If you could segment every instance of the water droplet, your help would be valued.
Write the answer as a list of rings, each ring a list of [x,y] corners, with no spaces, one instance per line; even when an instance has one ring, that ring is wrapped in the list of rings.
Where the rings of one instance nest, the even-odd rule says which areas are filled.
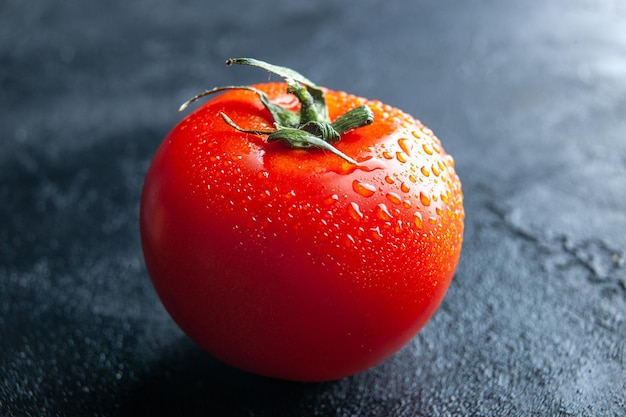
[[[392,192],[388,192],[386,195],[386,198],[391,202],[395,204],[400,204],[402,201],[401,197],[397,194]]]
[[[382,156],[386,159],[391,160],[389,159],[393,159],[393,157],[389,152],[385,151],[382,154]]]
[[[354,180],[352,184],[352,187],[355,192],[365,197],[370,197],[376,192],[376,188],[374,185],[362,182],[358,180]]]
[[[422,126],[420,129],[424,134],[428,136],[432,136],[433,134],[432,130],[425,126]]]
[[[430,199],[427,195],[422,192],[420,192],[420,199],[421,203],[425,206],[429,206],[431,203]]]
[[[410,154],[412,147],[412,142],[410,141],[406,138],[402,138],[398,140],[398,144],[405,154],[410,156]]]
[[[383,237],[379,227],[374,227],[376,228],[371,228],[370,231],[372,232],[371,235],[375,240],[381,240]]]
[[[392,219],[393,217],[392,215],[385,204],[379,204],[376,208],[376,214],[381,220],[388,221]]]
[[[366,156],[368,157],[357,159],[358,164],[356,165],[351,163],[347,161],[343,161],[340,166],[334,166],[329,168],[329,171],[335,172],[339,174],[344,175],[351,174],[357,170],[361,170],[366,172],[370,172],[379,169],[386,169],[387,167],[383,161],[379,159],[375,158],[371,156]]]
[[[403,202],[403,206],[406,208],[410,208],[412,205],[411,201],[409,200],[404,200]]]
[[[433,164],[432,167],[432,172],[436,175],[434,176],[439,176],[441,173],[441,171],[439,167],[435,164]]]
[[[415,212],[414,215],[414,223],[418,229],[422,229],[423,225],[422,218],[422,216],[420,212]]]
[[[386,169],[387,166],[384,161],[379,159],[369,156],[361,160],[358,160],[358,165],[356,168],[366,172],[370,172],[379,169]]]
[[[444,213],[442,209],[439,207],[436,208],[436,212],[439,216],[443,217]]]
[[[403,224],[402,220],[398,220],[395,228],[395,232],[397,233],[401,233],[403,229]]]
[[[425,152],[429,155],[433,155],[433,151],[434,152],[432,147],[429,143],[425,143],[421,145],[424,151]]]
[[[401,152],[396,152],[396,158],[399,162],[404,163],[407,161],[407,158],[405,154]]]
[[[348,207],[348,212],[351,217],[356,220],[359,221],[364,217],[362,213],[358,204],[354,202],[351,202]]]
[[[261,179],[265,179],[269,177],[269,173],[266,171],[260,171],[257,175],[258,178]]]
[[[418,182],[417,181],[417,179],[414,175],[410,175],[409,178],[410,181],[414,183]]]
[[[386,175],[385,180],[388,184],[393,184],[394,182],[393,178],[389,177],[391,176],[387,176]]]
[[[402,182],[401,187],[400,187],[402,192],[406,193],[410,191],[410,187],[404,182]]]
[[[421,168],[421,173],[425,176],[427,177],[430,176],[430,171],[424,166],[422,167]]]
[[[324,201],[325,204],[327,205],[331,205],[335,203],[339,200],[339,198],[337,194],[332,194],[331,196],[327,197]]]

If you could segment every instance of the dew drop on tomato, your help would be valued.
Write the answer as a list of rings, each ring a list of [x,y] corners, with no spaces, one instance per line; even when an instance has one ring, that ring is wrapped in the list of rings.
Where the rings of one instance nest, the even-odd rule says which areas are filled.
[[[358,161],[358,166],[355,168],[366,172],[370,172],[376,170],[382,169],[386,169],[387,167],[386,163],[382,160],[377,158],[372,157],[368,157],[368,158]]]
[[[433,155],[434,151],[431,145],[427,143],[422,144],[422,146],[425,153],[429,155]]]
[[[346,236],[345,246],[350,247],[354,247],[356,243],[355,239],[354,238],[351,234],[346,234],[345,238]]]
[[[380,240],[384,237],[383,236],[378,225],[377,227],[371,228],[370,231],[371,232],[370,235],[376,240]]]
[[[415,212],[414,215],[414,223],[418,229],[422,229],[423,225],[423,223],[422,216],[420,212]]]
[[[376,191],[376,187],[373,185],[368,183],[362,182],[358,180],[354,180],[352,184],[352,187],[354,191],[364,197],[371,197]]]
[[[398,144],[402,150],[405,154],[410,156],[412,147],[412,143],[406,138],[402,138],[398,140]]]
[[[332,194],[331,196],[327,197],[324,201],[324,203],[328,205],[332,205],[336,203],[339,199],[338,195],[336,194]]]
[[[364,217],[358,204],[354,202],[351,202],[348,207],[348,212],[350,216],[354,219],[358,221],[362,219]]]
[[[441,169],[435,164],[433,164],[432,167],[432,171],[435,176],[439,176],[441,173]]]
[[[388,221],[392,219],[393,217],[386,205],[381,203],[376,208],[376,214],[378,218],[384,221]]]
[[[401,204],[402,200],[402,198],[397,194],[392,192],[388,192],[386,195],[386,198],[391,202],[394,204]]]
[[[407,160],[407,156],[404,153],[400,152],[396,152],[396,158],[399,162],[404,163],[406,163],[408,159]]]

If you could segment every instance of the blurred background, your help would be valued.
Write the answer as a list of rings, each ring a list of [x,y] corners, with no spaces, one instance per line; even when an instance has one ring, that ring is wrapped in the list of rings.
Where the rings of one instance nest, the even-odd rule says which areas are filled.
[[[552,0],[529,2],[484,0],[314,1],[287,0],[206,2],[196,0],[158,1],[1,0],[0,5],[0,414],[12,416],[78,415],[361,416],[474,415],[626,415],[626,213],[626,4],[617,0]],[[177,107],[192,95],[212,86],[263,82],[267,76],[255,69],[225,67],[225,59],[246,55],[296,69],[320,85],[381,101],[409,112],[434,130],[454,159],[463,184],[467,216],[464,249],[456,277],[438,313],[412,343],[384,364],[352,378],[324,384],[296,384],[250,376],[220,364],[187,340],[164,312],[145,271],[138,234],[138,202],[145,173],[158,144],[182,117]]]

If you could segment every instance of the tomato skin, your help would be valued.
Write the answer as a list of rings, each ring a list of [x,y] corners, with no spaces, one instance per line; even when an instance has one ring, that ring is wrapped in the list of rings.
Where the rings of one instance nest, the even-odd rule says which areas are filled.
[[[222,111],[244,129],[272,129],[272,118],[252,91],[230,91],[204,104],[175,127],[159,147],[147,174],[140,207],[140,228],[146,266],[156,290],[169,314],[188,336],[215,357],[244,370],[268,376],[301,381],[333,380],[360,372],[384,360],[406,344],[424,326],[440,304],[452,279],[461,251],[464,218],[462,188],[450,156],[446,154],[437,138],[418,121],[395,108],[342,93],[325,90],[330,120],[363,103],[374,111],[374,124],[345,133],[335,147],[362,163],[357,167],[323,150],[295,150],[278,143],[267,144],[261,136],[236,131],[219,117]],[[280,105],[297,109],[299,104],[280,82],[255,85]]]

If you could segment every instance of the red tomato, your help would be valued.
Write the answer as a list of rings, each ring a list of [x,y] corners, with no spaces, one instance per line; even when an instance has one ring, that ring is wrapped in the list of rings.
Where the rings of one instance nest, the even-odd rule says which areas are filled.
[[[268,143],[264,134],[243,133],[224,121],[221,112],[242,129],[274,131],[274,119],[254,91],[234,90],[214,98],[193,112],[172,130],[158,149],[145,180],[140,212],[141,237],[147,269],[160,298],[173,319],[192,340],[220,360],[247,371],[273,377],[305,381],[331,380],[358,373],[389,357],[414,337],[436,310],[448,289],[460,255],[464,224],[463,195],[453,161],[432,132],[408,114],[379,102],[323,89],[330,121],[358,106],[367,105],[374,114],[374,123],[344,133],[335,148],[357,161],[357,165],[321,148],[292,149],[281,143]],[[255,85],[275,104],[298,113],[301,104],[283,82]]]

